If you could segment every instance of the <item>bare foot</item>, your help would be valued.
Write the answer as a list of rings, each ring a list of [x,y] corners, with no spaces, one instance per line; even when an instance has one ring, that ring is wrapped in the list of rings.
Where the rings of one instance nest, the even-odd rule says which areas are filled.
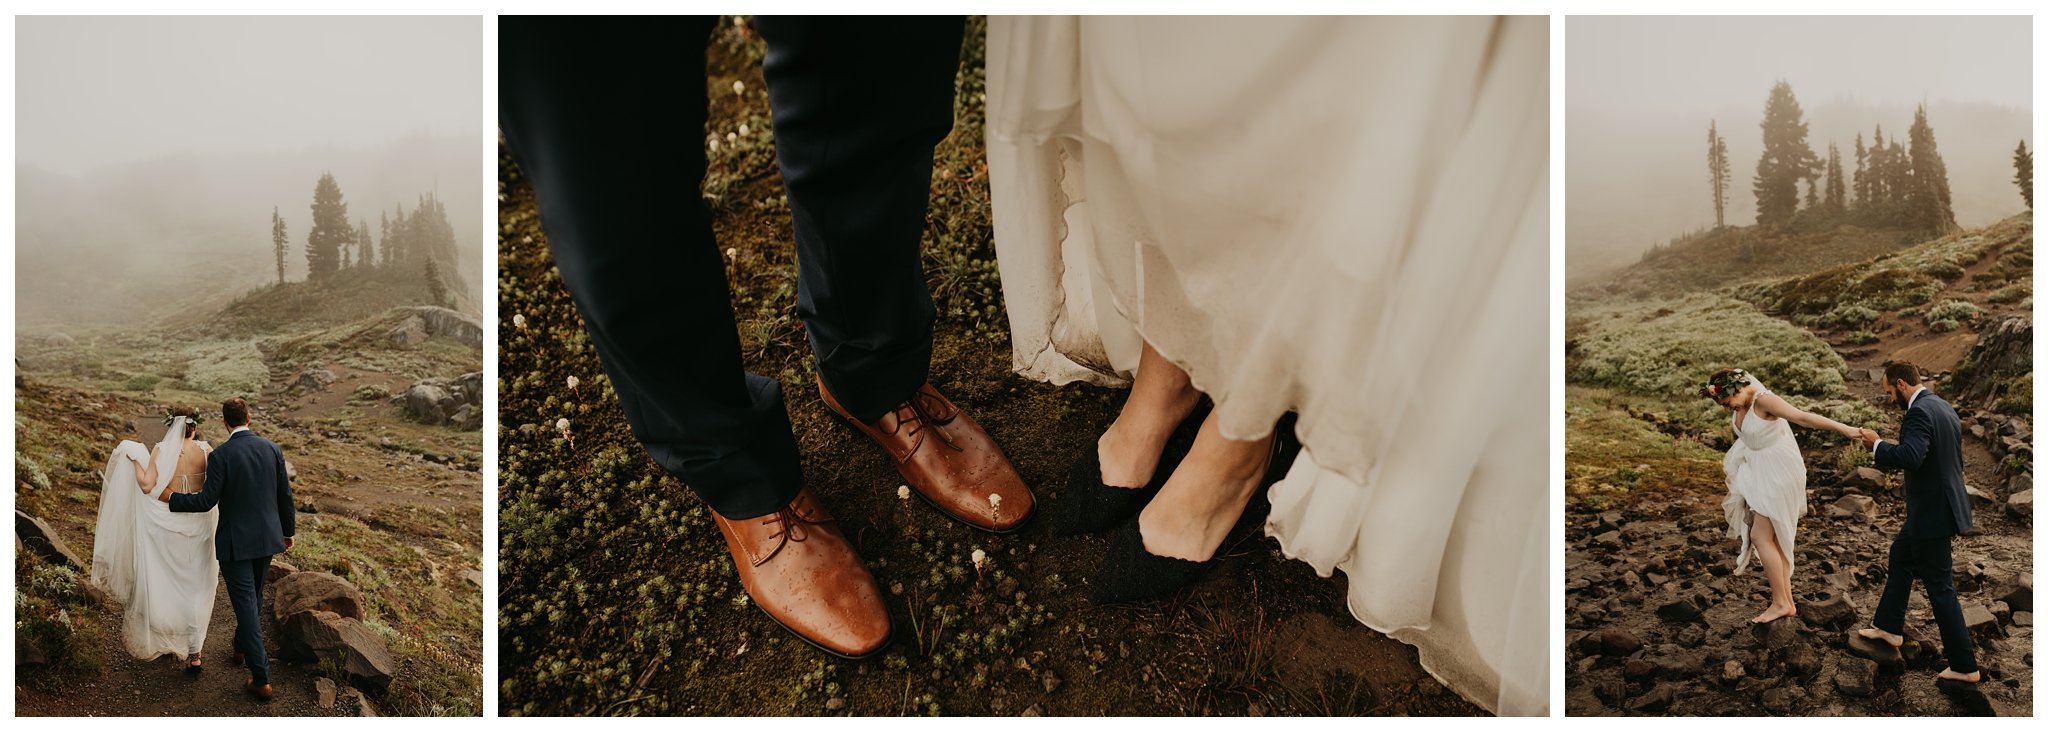
[[[1967,683],[1978,683],[1981,678],[1981,672],[1972,672],[1968,674],[1962,674],[1955,672],[1952,669],[1946,668],[1937,675],[1937,679],[1944,679]]]
[[[1225,439],[1216,430],[1214,412],[1203,425],[1190,453],[1167,481],[1157,497],[1139,513],[1139,526],[1146,550],[1155,555],[1199,562],[1212,558],[1262,482],[1272,453],[1273,436],[1252,443]]]
[[[1796,607],[1788,604],[1782,605],[1774,603],[1761,614],[1752,619],[1752,623],[1759,624],[1765,624],[1786,617],[1796,616]]]
[[[1875,628],[1865,628],[1858,631],[1859,636],[1870,639],[1881,640],[1895,648],[1902,646],[1904,640],[1903,636],[1894,634]]]

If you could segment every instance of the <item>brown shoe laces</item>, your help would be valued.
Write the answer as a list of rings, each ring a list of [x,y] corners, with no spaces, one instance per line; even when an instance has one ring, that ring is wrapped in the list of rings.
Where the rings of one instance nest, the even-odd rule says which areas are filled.
[[[902,459],[907,460],[922,445],[922,433],[929,424],[942,443],[956,451],[964,452],[964,448],[957,444],[943,428],[958,416],[957,408],[951,409],[936,392],[920,389],[895,410],[896,424],[885,429],[892,434],[901,432],[912,441]]]
[[[769,536],[769,540],[778,540],[776,547],[763,556],[753,562],[753,566],[760,566],[773,558],[792,541],[801,542],[807,539],[810,532],[805,526],[823,524],[831,519],[814,519],[797,510],[793,502],[774,513],[762,518],[761,525],[780,524],[774,533]]]

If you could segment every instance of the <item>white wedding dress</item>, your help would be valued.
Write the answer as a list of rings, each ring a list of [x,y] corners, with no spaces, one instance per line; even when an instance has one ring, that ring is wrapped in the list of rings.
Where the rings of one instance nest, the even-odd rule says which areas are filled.
[[[1756,415],[1754,398],[1739,425],[1730,417],[1737,438],[1724,457],[1724,472],[1730,489],[1723,506],[1729,525],[1729,536],[1739,539],[1736,573],[1744,572],[1755,552],[1749,538],[1750,526],[1749,513],[1753,511],[1771,520],[1775,536],[1790,566],[1796,561],[1795,542],[1798,522],[1807,510],[1806,485],[1807,473],[1789,422],[1783,418],[1766,420]],[[1773,393],[1760,382],[1754,382],[1758,396]]]
[[[106,468],[94,542],[91,582],[125,606],[122,627],[124,646],[133,657],[146,660],[169,654],[183,660],[202,651],[215,602],[219,571],[214,542],[218,508],[201,513],[174,513],[159,497],[168,490],[177,470],[178,453],[186,422],[181,416],[170,427],[156,454],[157,483],[146,493],[138,488],[135,461],[149,461],[149,451],[141,443],[124,440],[116,446]],[[196,441],[197,449],[211,450],[206,443]]]
[[[1548,396],[1553,355],[1548,348],[1548,30],[1544,17],[1225,18],[995,17],[989,23],[987,140],[997,253],[1019,374],[1056,383],[1126,384],[1147,341],[1212,397],[1226,437],[1261,438],[1291,409],[1305,448],[1272,494],[1267,530],[1290,556],[1348,576],[1350,609],[1363,623],[1417,647],[1424,666],[1465,697],[1501,715],[1547,714],[1550,670]]]

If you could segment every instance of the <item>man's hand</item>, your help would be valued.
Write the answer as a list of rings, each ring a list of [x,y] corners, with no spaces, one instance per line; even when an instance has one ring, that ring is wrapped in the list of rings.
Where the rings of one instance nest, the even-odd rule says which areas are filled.
[[[1858,441],[1867,447],[1873,446],[1878,442],[1879,438],[1878,434],[1874,431],[1867,428],[1860,429],[1860,434]]]
[[[293,537],[284,537],[284,547],[287,552],[292,549],[295,543]]]

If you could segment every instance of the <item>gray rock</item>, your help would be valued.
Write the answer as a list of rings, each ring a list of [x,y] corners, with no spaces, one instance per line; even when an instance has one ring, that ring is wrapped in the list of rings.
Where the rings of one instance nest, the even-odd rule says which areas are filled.
[[[315,688],[318,705],[322,708],[331,709],[335,704],[337,692],[337,687],[331,679],[320,677],[315,680]]]
[[[2032,511],[2032,487],[2013,494],[2007,499],[2005,506],[2007,513],[2015,517],[2023,519],[2030,519]]]
[[[1865,495],[1850,493],[1843,496],[1830,505],[1827,511],[1828,518],[1836,520],[1849,520],[1867,523],[1875,521],[1879,514],[1875,500]]]
[[[1800,607],[1801,617],[1812,622],[1819,627],[1842,630],[1857,619],[1857,609],[1846,594],[1830,592],[1825,594],[1821,600],[1809,602]]]
[[[1981,637],[1988,635],[2001,635],[1997,619],[1990,609],[1983,605],[1977,604],[1971,604],[1963,606],[1963,621],[1973,635]]]
[[[25,548],[35,552],[50,563],[68,566],[77,571],[87,571],[89,567],[62,539],[55,530],[42,520],[24,513],[17,508],[15,512],[17,538]]]
[[[325,369],[309,369],[299,373],[289,388],[293,393],[307,393],[316,392],[335,382],[337,378],[333,372]]]
[[[1865,466],[1856,468],[1843,478],[1843,485],[1864,490],[1875,490],[1883,487],[1885,483],[1884,474],[1877,469]]]
[[[385,338],[389,344],[396,347],[407,348],[423,343],[430,337],[425,319],[418,316],[413,316],[405,319],[396,326],[386,332]]]

